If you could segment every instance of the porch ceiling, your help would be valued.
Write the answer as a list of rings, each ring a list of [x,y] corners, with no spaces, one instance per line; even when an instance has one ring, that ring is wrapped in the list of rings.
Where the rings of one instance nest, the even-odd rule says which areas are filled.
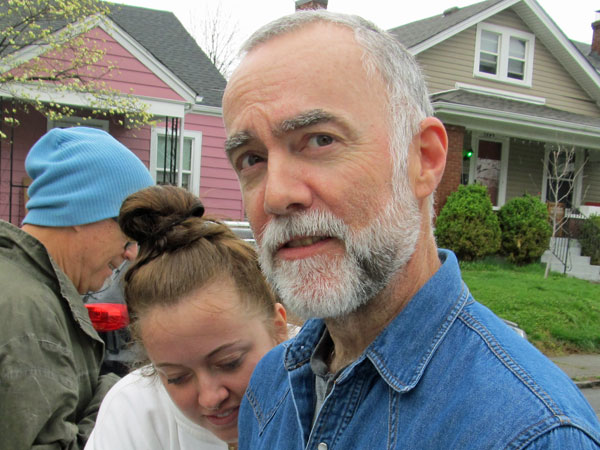
[[[464,126],[469,129],[496,133],[514,137],[566,144],[590,148],[600,149],[600,118],[581,115],[541,105],[460,90],[454,90],[431,95],[431,99],[437,116],[446,123]]]

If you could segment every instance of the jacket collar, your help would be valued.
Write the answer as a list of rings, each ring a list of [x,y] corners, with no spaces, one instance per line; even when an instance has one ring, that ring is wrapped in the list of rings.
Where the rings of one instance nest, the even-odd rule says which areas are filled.
[[[338,378],[339,382],[351,374],[354,368],[367,360],[371,362],[381,377],[397,392],[406,392],[414,388],[422,376],[429,362],[469,298],[467,289],[462,281],[457,259],[451,251],[439,249],[438,255],[442,263],[440,268],[416,294],[398,316],[382,331],[357,360],[348,366]],[[312,353],[324,331],[325,325],[322,319],[313,319],[308,321],[289,346],[286,352],[284,363],[287,370],[291,371],[309,362]]]
[[[24,264],[36,266],[35,270],[39,270],[47,278],[58,284],[58,288],[61,296],[68,305],[72,315],[83,331],[95,340],[103,343],[91,322],[88,311],[83,302],[80,295],[72,282],[48,253],[45,247],[41,242],[31,235],[9,223],[4,221],[0,221],[0,233],[8,238],[14,243],[14,247],[17,247]]]

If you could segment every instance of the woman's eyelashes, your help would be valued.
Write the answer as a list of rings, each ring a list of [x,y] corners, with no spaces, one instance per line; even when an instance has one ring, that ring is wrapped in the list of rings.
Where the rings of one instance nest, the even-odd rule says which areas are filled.
[[[166,377],[167,383],[170,384],[178,385],[182,384],[188,380],[190,376],[190,374],[183,374],[185,375],[181,375],[172,377]]]
[[[232,372],[238,369],[243,363],[246,355],[242,354],[243,355],[236,356],[230,359],[225,359],[221,361],[217,362],[212,365],[213,370],[217,371],[228,372]],[[192,376],[191,372],[183,374],[170,376],[166,374],[164,375],[167,383],[169,384],[178,385],[183,384],[189,380]]]
[[[227,371],[233,371],[240,367],[243,362],[245,356],[241,356],[239,357],[229,361],[222,362],[216,365],[220,370]]]

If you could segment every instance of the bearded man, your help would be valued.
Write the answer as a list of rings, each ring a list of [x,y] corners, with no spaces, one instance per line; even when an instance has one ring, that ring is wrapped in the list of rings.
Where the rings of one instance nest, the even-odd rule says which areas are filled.
[[[271,351],[257,366],[239,413],[240,449],[358,449],[599,448],[600,425],[592,409],[566,375],[471,296],[461,279],[456,257],[447,250],[438,250],[432,232],[432,197],[444,171],[448,139],[442,123],[434,116],[421,72],[412,57],[394,38],[361,18],[322,11],[305,11],[281,18],[257,31],[244,46],[244,56],[226,88],[223,105],[227,134],[226,151],[240,181],[246,212],[258,242],[261,267],[289,309],[308,321],[295,338]]]

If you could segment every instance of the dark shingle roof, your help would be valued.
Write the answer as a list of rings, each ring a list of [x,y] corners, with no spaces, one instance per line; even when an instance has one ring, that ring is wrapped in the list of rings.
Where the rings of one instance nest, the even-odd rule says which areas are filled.
[[[207,106],[220,107],[222,95],[227,82],[195,41],[189,34],[173,13],[126,5],[106,3],[110,10],[109,16],[112,20],[173,73],[194,92],[204,99],[199,103]],[[44,21],[53,32],[67,25],[64,20],[53,19]],[[0,15],[0,27],[5,27],[15,22],[15,16]],[[0,10],[8,7],[0,1]],[[5,53],[9,53],[14,50],[9,47]]]
[[[504,0],[487,0],[482,2],[471,5],[461,8],[450,8],[446,14],[441,14],[394,28],[389,30],[402,44],[408,48],[412,47],[460,23]]]
[[[203,98],[201,105],[220,107],[222,96],[226,83],[224,78],[197,44],[173,13],[169,12],[125,5],[109,4],[110,12],[109,17],[178,77],[188,86]]]
[[[500,112],[508,112],[541,118],[591,126],[600,128],[600,117],[592,117],[568,112],[542,105],[538,105],[500,97],[474,93],[462,90],[456,90],[431,95],[431,99],[434,105],[441,102],[483,108]]]

